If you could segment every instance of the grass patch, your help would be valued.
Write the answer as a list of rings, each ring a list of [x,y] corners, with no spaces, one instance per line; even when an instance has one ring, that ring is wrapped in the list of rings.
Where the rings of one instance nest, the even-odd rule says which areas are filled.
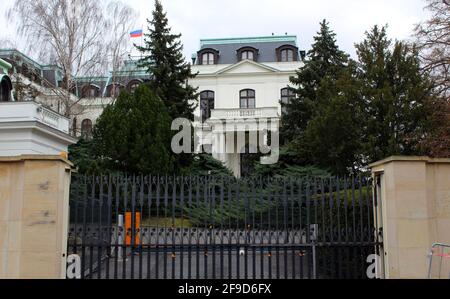
[[[170,218],[159,218],[153,217],[151,218],[147,218],[142,220],[141,222],[141,226],[146,227],[171,227],[173,226],[179,228],[183,227],[186,228],[190,228],[192,227],[192,223],[187,219],[177,218],[174,219]]]

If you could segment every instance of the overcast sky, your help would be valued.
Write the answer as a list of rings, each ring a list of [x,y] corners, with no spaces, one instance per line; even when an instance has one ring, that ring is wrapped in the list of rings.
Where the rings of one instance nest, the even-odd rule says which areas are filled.
[[[382,25],[389,24],[389,35],[395,39],[409,39],[415,24],[426,18],[423,8],[425,4],[425,0],[239,0],[162,0],[163,5],[168,14],[169,21],[174,33],[182,33],[182,40],[186,57],[190,58],[191,54],[198,51],[200,38],[211,38],[238,37],[275,35],[297,35],[300,50],[308,50],[317,31],[321,20],[325,18],[330,22],[331,27],[336,33],[339,46],[354,57],[354,43],[362,40],[366,31],[376,24]],[[7,24],[4,16],[6,8],[12,4],[15,0],[0,0],[0,38],[16,39],[14,24]],[[146,25],[145,19],[150,17],[153,6],[153,0],[125,0],[140,13],[140,18],[136,26]]]

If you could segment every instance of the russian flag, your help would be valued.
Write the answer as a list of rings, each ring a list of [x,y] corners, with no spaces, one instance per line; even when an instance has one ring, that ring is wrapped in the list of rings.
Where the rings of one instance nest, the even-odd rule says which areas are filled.
[[[133,31],[130,33],[130,37],[132,38],[141,37],[143,34],[143,30],[141,29]]]

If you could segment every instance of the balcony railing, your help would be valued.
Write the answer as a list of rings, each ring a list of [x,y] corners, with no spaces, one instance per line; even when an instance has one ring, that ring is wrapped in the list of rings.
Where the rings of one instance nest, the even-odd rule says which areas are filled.
[[[0,122],[18,122],[37,121],[57,130],[67,134],[69,133],[69,120],[63,116],[49,109],[48,109],[37,103],[32,101],[28,101],[26,102],[4,102],[0,104]]]
[[[254,119],[261,118],[279,118],[279,111],[278,107],[263,107],[265,108],[243,109],[216,109],[211,111],[211,119],[247,119],[256,118]]]

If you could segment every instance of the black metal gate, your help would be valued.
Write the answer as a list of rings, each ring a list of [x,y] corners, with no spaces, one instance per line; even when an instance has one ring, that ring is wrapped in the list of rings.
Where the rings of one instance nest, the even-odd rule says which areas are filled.
[[[378,230],[373,216],[374,208],[371,179],[363,177],[351,178],[247,179],[243,180],[213,177],[74,176],[72,183],[70,206],[71,223],[69,235],[68,254],[79,256],[81,263],[81,278],[166,279],[240,279],[367,278],[367,257],[372,254],[378,254],[382,244],[378,238]],[[122,223],[123,215],[132,217]]]

